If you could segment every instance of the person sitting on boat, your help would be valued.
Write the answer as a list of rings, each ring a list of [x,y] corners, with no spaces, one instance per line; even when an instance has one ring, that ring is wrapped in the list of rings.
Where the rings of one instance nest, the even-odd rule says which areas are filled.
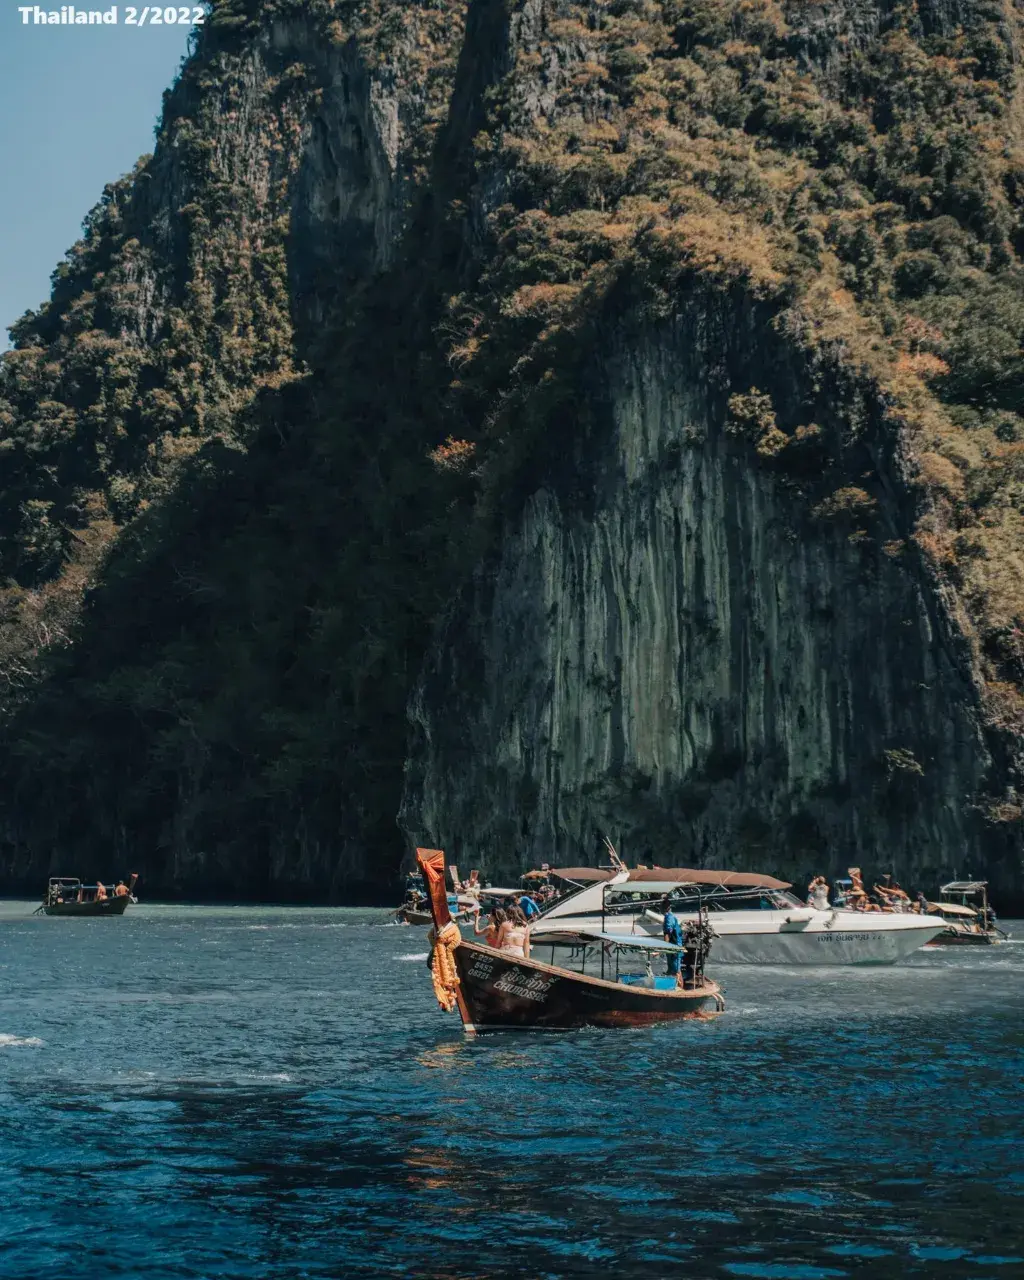
[[[513,906],[508,909],[507,916],[500,928],[498,939],[498,948],[502,951],[525,958],[529,957],[530,945],[526,917],[522,910],[517,906]]]
[[[916,896],[916,905],[917,909],[920,914],[930,914],[930,908],[927,900],[921,891],[919,891]]]
[[[96,900],[106,900],[108,895],[105,885],[101,882],[97,881],[95,896]]]
[[[670,901],[667,897],[662,900],[663,915],[662,932],[663,940],[675,946],[681,947],[684,941],[682,928],[678,919],[671,909]],[[667,972],[669,976],[675,976],[678,982],[681,976],[681,953],[672,951],[667,958]]]
[[[504,910],[500,908],[494,908],[490,913],[484,930],[479,929],[480,915],[479,909],[475,911],[474,926],[474,935],[479,936],[484,935],[484,945],[494,948],[498,947],[501,928],[507,918]]]
[[[128,892],[127,887],[123,881],[118,881],[118,882],[114,890],[114,896],[119,898],[127,896]]]
[[[807,905],[817,910],[827,911],[829,907],[828,895],[829,889],[828,883],[824,876],[818,875],[812,879],[808,887]]]
[[[899,913],[905,912],[909,905],[909,897],[905,892],[890,875],[886,874],[881,878],[887,883],[874,885],[874,890],[881,900],[883,910]]]
[[[518,899],[518,906],[523,913],[527,922],[536,916],[540,916],[540,909],[535,900],[524,892]]]

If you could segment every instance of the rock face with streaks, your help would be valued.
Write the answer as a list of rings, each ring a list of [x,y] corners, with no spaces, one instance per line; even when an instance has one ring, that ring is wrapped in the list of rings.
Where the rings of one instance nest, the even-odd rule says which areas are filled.
[[[410,706],[411,733],[401,820],[412,842],[438,845],[500,880],[542,861],[573,864],[599,855],[606,833],[630,862],[772,870],[797,880],[860,863],[921,885],[982,868],[1011,900],[1020,893],[1022,865],[1018,788],[1023,777],[1020,717],[992,715],[993,669],[984,665],[968,612],[944,568],[916,553],[949,512],[923,492],[911,438],[887,420],[887,395],[844,362],[785,340],[786,321],[776,312],[697,288],[663,324],[605,326],[578,381],[574,419],[549,420],[558,448],[540,449],[518,509],[505,515],[492,554],[447,608]],[[992,21],[989,50],[1016,43],[1013,19],[990,5],[983,18],[955,0],[924,0],[898,33],[888,5],[850,0],[840,4],[760,5],[762,52],[780,35],[792,66],[830,104],[860,105],[858,75],[909,39],[954,51],[964,29]],[[507,27],[507,63],[521,70],[512,104],[555,130],[574,105],[564,86],[594,66],[596,44],[576,6],[522,4]],[[694,56],[717,39],[752,37],[711,5],[674,5],[678,49]],[[901,87],[895,74],[870,126],[895,137]],[[659,5],[618,6],[641,26]],[[494,205],[493,185],[481,182],[476,199]],[[574,146],[593,118],[584,108]]]
[[[415,839],[451,849],[460,862],[501,878],[541,861],[567,865],[595,852],[606,832],[630,863],[774,870],[798,880],[821,869],[834,874],[865,860],[915,882],[984,865],[1010,888],[1013,864],[1002,863],[968,801],[982,792],[990,763],[967,652],[951,626],[943,597],[900,561],[908,523],[896,458],[882,458],[892,484],[868,538],[842,518],[815,516],[788,478],[751,463],[751,445],[729,433],[714,371],[770,382],[771,350],[748,315],[709,317],[695,307],[674,326],[612,344],[589,389],[604,419],[599,430],[573,447],[586,475],[550,474],[503,532],[498,554],[453,604],[434,645],[415,700],[403,821]],[[850,388],[851,410],[865,415],[858,451],[884,450],[871,409]],[[852,429],[836,398],[834,430]]]

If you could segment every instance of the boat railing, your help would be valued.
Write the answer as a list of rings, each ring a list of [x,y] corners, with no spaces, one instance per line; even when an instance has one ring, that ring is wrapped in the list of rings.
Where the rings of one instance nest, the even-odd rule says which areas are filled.
[[[607,934],[602,931],[549,939],[534,946],[538,957],[546,950],[550,952],[548,963],[555,967],[578,970],[579,974],[586,974],[588,967],[600,969],[600,977],[627,985],[644,985],[656,989],[698,990],[711,983],[704,971],[708,951],[707,942],[701,945],[699,939],[692,939],[680,946],[644,935]],[[681,957],[680,981],[673,975],[656,976],[653,972],[653,959],[656,954],[665,956],[676,955]],[[643,972],[623,972],[623,958],[631,955],[643,956],[645,962]],[[556,962],[555,951],[568,953]]]
[[[131,902],[136,901],[133,892],[138,877],[137,873],[132,873],[127,884],[121,879],[113,878],[107,883],[99,882],[92,884],[85,883],[76,877],[50,877],[44,899],[44,905],[57,905],[70,902],[84,903],[96,901],[100,883],[104,883],[104,894],[102,899],[127,896]],[[124,886],[124,894],[118,894],[115,890],[118,885]]]

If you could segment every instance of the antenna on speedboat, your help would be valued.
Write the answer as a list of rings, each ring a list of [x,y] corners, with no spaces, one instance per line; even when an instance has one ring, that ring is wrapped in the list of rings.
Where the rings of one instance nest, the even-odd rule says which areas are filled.
[[[607,836],[603,834],[602,841],[607,851],[613,867],[617,871],[627,870],[625,864],[618,854],[613,844]]]

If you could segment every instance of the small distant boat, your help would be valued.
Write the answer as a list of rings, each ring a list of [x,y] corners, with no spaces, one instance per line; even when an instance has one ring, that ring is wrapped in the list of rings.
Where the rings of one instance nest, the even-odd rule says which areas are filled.
[[[519,891],[500,888],[486,889],[474,883],[470,892],[460,889],[457,868],[453,865],[448,869],[455,889],[447,892],[449,908],[454,920],[471,920],[477,911],[483,909],[488,910],[508,896],[518,896]],[[433,920],[423,875],[413,872],[406,876],[404,900],[395,913],[396,922],[419,926],[429,926]]]
[[[940,891],[943,900],[928,903],[929,913],[941,916],[946,923],[945,929],[933,938],[928,946],[961,946],[996,945],[1008,936],[995,925],[995,913],[989,905],[987,897],[987,882],[965,881],[954,881],[941,886]],[[973,907],[968,904],[968,898],[980,898],[980,907]]]
[[[467,1033],[518,1030],[567,1030],[585,1027],[631,1027],[710,1015],[709,1005],[720,1011],[725,1005],[718,986],[695,970],[683,986],[674,977],[654,978],[648,962],[646,973],[622,975],[618,970],[621,953],[680,952],[684,950],[654,938],[618,936],[591,930],[568,945],[584,967],[589,956],[600,955],[602,971],[614,961],[615,978],[579,972],[464,940],[450,915],[444,881],[444,852],[417,848],[417,858],[426,880],[435,930],[432,963],[436,995],[443,1008],[458,1010]]]
[[[49,916],[97,917],[122,915],[129,904],[137,902],[132,892],[139,876],[133,872],[127,886],[120,882],[124,889],[123,893],[112,891],[107,893],[104,886],[104,896],[99,896],[100,884],[86,885],[80,879],[72,877],[50,877],[45,898],[39,910]]]

